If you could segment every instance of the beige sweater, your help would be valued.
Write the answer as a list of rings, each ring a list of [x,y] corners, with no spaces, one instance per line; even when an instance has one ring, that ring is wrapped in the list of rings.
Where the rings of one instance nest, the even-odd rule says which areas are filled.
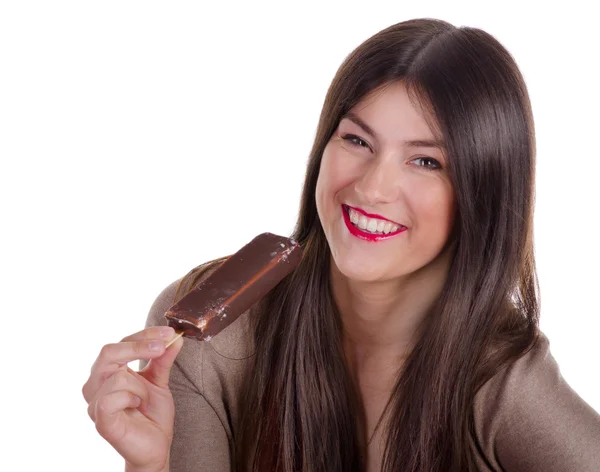
[[[572,472],[600,472],[600,416],[570,388],[561,376],[558,365],[549,351],[549,341],[543,336],[537,347],[489,380],[476,395],[474,406],[476,437],[472,438],[471,447],[476,457],[479,469],[483,471]],[[233,470],[233,446],[238,430],[237,394],[246,364],[253,353],[247,315],[243,315],[208,343],[187,338],[171,372],[170,383],[176,407],[174,438],[171,451],[170,472],[228,472]],[[164,313],[172,303],[177,285],[176,281],[163,291],[152,306],[146,326],[165,325]]]

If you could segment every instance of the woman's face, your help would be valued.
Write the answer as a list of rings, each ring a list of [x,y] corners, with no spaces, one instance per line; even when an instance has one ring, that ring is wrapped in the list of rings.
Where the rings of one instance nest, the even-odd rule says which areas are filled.
[[[434,141],[434,135],[417,109],[411,104],[403,83],[396,82],[371,93],[343,117],[324,151],[316,189],[317,211],[337,268],[350,279],[365,281],[389,280],[411,274],[429,264],[440,254],[450,235],[454,219],[455,203],[454,190],[447,171],[447,161],[443,150],[417,141]]]

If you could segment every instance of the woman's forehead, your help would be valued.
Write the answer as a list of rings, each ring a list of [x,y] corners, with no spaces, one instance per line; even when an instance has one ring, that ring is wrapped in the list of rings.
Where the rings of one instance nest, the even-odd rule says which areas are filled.
[[[443,146],[440,137],[432,127],[437,125],[436,121],[427,110],[415,94],[410,94],[403,82],[394,82],[380,87],[367,94],[343,116],[341,121],[345,119],[354,123],[373,136],[380,139],[385,138],[394,140],[437,141]]]

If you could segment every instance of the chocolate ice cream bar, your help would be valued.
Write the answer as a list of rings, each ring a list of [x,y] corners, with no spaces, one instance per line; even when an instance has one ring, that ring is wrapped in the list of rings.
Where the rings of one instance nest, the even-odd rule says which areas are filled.
[[[189,337],[194,337],[200,340],[209,340],[234,321],[273,288],[296,267],[301,257],[301,249],[296,241],[269,233],[264,233],[259,235],[229,258],[208,277],[169,309],[165,314],[169,326]]]

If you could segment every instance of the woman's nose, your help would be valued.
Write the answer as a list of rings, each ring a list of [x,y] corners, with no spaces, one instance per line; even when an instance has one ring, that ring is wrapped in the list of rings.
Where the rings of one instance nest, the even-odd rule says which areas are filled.
[[[398,162],[391,162],[381,159],[375,158],[364,169],[363,174],[355,181],[354,188],[366,204],[371,204],[392,202],[396,200],[400,191]]]

